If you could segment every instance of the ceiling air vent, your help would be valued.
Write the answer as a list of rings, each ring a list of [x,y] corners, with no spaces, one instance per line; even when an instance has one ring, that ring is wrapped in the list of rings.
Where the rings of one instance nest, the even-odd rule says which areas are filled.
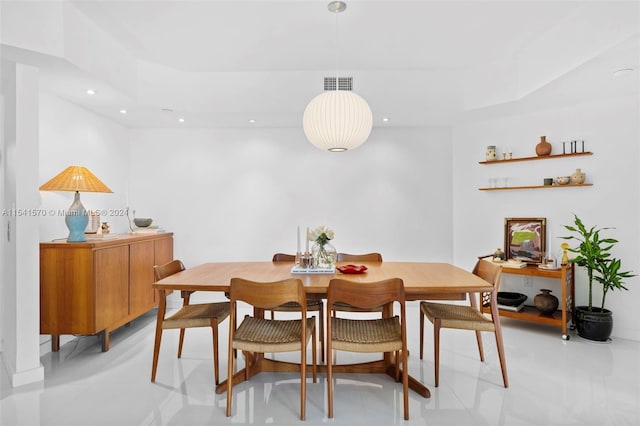
[[[351,91],[353,87],[353,77],[338,77],[338,89],[336,89],[336,77],[324,77],[324,91],[333,91],[337,90],[346,91]]]

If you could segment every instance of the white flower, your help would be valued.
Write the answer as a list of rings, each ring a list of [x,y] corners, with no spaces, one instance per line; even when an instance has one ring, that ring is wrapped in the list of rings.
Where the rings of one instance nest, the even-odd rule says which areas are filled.
[[[324,244],[330,240],[334,238],[334,231],[328,228],[324,226],[319,226],[313,230],[309,232],[308,236],[308,240],[316,242],[320,244]]]

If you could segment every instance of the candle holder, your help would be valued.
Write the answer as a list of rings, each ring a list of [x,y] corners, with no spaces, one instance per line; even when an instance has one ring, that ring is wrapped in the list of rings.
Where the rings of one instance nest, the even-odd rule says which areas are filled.
[[[305,269],[309,269],[313,267],[312,257],[310,253],[309,252],[305,252],[300,258],[300,262],[299,266]]]

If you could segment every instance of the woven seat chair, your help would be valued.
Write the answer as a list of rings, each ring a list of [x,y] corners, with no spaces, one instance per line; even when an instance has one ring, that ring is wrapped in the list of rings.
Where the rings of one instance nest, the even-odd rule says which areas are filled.
[[[232,278],[230,285],[230,292],[231,307],[229,337],[228,378],[233,377],[234,363],[233,350],[241,350],[245,357],[245,379],[249,380],[250,367],[256,353],[271,353],[300,351],[301,355],[300,370],[301,379],[300,420],[305,419],[306,386],[306,352],[309,340],[312,340],[312,371],[314,384],[317,380],[316,351],[316,336],[315,319],[306,317],[306,296],[301,279],[290,279],[274,282],[255,282],[239,278]],[[260,316],[245,316],[240,325],[236,329],[237,302],[244,302],[254,307],[254,312],[271,309],[288,302],[297,302],[301,308],[302,318],[294,320],[265,319]],[[227,384],[227,398],[226,413],[227,417],[231,416],[233,380],[228,379]]]
[[[213,343],[213,363],[215,384],[219,384],[218,337],[218,325],[228,317],[230,312],[230,302],[221,302],[197,304],[189,304],[191,292],[182,292],[183,306],[171,316],[165,318],[167,293],[159,290],[159,305],[155,336],[151,381],[155,382],[160,345],[163,331],[167,329],[180,329],[177,358],[181,358],[185,332],[185,328],[211,327]],[[154,266],[154,276],[157,281],[181,271],[185,269],[184,264],[179,260],[174,260],[165,264]]]
[[[342,262],[383,262],[382,254],[373,252],[375,253],[358,254],[338,253],[337,256],[337,261]],[[382,312],[382,307],[374,307],[367,310],[360,309],[338,301],[334,307],[334,316],[336,312]]]
[[[508,387],[508,382],[505,357],[499,315],[486,316],[480,312],[475,294],[469,293],[470,306],[421,301],[420,306],[420,359],[423,359],[424,331],[424,318],[426,317],[434,324],[434,352],[435,386],[439,387],[439,372],[440,328],[446,328],[470,330],[475,331],[481,361],[484,361],[484,353],[481,332],[493,332],[495,336],[498,354],[501,366],[504,388]],[[494,289],[490,296],[490,303],[495,304],[502,271],[501,266],[485,260],[479,259],[474,268],[473,273],[493,285]]]
[[[332,350],[373,353],[378,352],[395,352],[396,382],[402,376],[404,407],[404,419],[409,420],[408,391],[408,377],[406,327],[405,298],[403,281],[399,277],[386,280],[368,283],[356,282],[340,279],[331,279],[328,289],[328,306],[333,308],[336,302],[345,302],[352,306],[366,310],[379,306],[389,306],[392,312],[392,306],[395,301],[400,305],[400,316],[395,316],[377,319],[350,319],[333,317],[328,315],[327,328],[327,351],[328,417],[333,418],[333,409]],[[403,364],[400,372],[400,359]]]
[[[324,362],[324,340],[324,303],[321,297],[307,296],[307,312],[318,312],[317,320],[318,330],[318,337],[320,344],[321,361]],[[289,302],[270,309],[272,318],[275,318],[274,312],[301,312],[300,305],[295,302]],[[272,262],[295,262],[295,255],[281,253],[277,253],[273,255]]]

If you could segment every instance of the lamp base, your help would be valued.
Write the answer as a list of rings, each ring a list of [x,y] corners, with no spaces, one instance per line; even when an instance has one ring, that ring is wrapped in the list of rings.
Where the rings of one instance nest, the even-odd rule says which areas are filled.
[[[65,222],[70,232],[66,242],[85,242],[88,241],[84,232],[88,223],[88,215],[86,210],[80,200],[80,196],[78,191],[76,191],[73,203],[69,208],[65,216]]]

